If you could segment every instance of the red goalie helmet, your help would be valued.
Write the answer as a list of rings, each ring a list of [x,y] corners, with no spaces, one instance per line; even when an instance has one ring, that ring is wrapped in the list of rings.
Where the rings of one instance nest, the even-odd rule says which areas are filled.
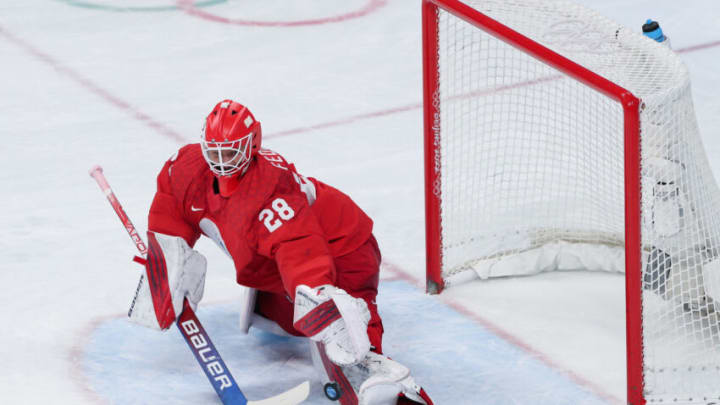
[[[201,144],[204,157],[213,173],[222,180],[244,171],[260,148],[262,135],[260,122],[256,121],[251,112],[244,106],[231,100],[223,100],[215,106],[206,119],[201,140]]]

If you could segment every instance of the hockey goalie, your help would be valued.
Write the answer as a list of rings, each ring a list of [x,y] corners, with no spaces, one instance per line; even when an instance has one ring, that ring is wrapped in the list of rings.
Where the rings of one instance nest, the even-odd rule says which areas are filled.
[[[304,177],[280,155],[261,146],[262,136],[261,125],[246,107],[230,99],[216,105],[207,116],[200,143],[184,146],[165,164],[157,178],[157,190],[149,212],[147,278],[158,285],[141,290],[130,316],[133,321],[162,330],[167,329],[179,316],[186,296],[194,310],[203,295],[206,259],[192,247],[201,235],[209,237],[233,259],[238,282],[244,291],[241,328],[246,334],[250,326],[274,332],[310,338],[313,363],[320,374],[326,396],[343,404],[391,405],[400,404],[433,404],[426,393],[414,381],[407,367],[383,355],[382,348],[383,325],[375,303],[379,279],[380,251],[372,232],[373,222],[346,194],[313,178]]]

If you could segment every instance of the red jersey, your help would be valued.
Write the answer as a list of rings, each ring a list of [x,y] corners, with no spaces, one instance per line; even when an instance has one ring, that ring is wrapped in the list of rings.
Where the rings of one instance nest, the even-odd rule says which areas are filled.
[[[191,144],[182,148],[165,164],[157,178],[157,190],[149,213],[149,231],[183,237],[189,245],[193,246],[201,234],[210,237],[231,257],[235,265],[238,283],[264,291],[286,294],[293,298],[296,285],[303,284],[313,287],[325,284],[336,284],[334,258],[353,252],[368,240],[372,232],[372,221],[347,195],[313,178],[305,178],[279,154],[267,149],[261,149],[241,178],[238,186],[227,198],[220,195],[217,181],[204,159],[199,144]]]

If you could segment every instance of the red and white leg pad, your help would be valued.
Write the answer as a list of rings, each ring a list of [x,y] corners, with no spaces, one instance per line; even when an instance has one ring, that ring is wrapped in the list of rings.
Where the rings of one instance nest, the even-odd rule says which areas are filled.
[[[194,311],[203,295],[206,270],[206,259],[199,253],[191,248],[182,238],[148,231],[148,254],[145,262],[146,270],[128,315],[131,321],[154,329],[165,330],[169,328],[182,311],[184,299],[187,298]]]
[[[371,352],[360,362],[353,365],[341,367],[330,361],[325,353],[324,348],[321,343],[311,342],[311,352],[314,366],[321,377],[324,387],[328,384],[334,384],[339,391],[339,401],[341,405],[396,405],[405,404],[434,405],[430,399],[421,387],[416,384],[407,367],[380,354]]]
[[[296,290],[294,305],[294,320],[293,327],[314,341],[323,343],[329,358],[337,365],[347,365],[354,364],[364,359],[371,347],[367,331],[369,321],[371,317],[369,310],[365,301],[350,295],[342,289],[327,285],[313,288],[303,285],[299,285]]]

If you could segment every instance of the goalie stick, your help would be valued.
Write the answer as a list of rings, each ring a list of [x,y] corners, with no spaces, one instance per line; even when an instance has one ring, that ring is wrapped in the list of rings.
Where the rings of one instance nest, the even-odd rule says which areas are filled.
[[[309,382],[306,381],[283,393],[267,399],[255,401],[249,401],[241,391],[208,335],[186,299],[185,298],[183,310],[179,316],[176,324],[183,337],[224,405],[295,405],[304,401],[309,396]],[[125,212],[106,179],[101,166],[93,166],[89,172],[90,176],[94,178],[105,195],[141,254],[145,256],[147,252],[147,248],[141,237]],[[132,312],[137,296],[144,278],[143,273],[129,312]],[[136,255],[133,260],[144,265],[145,259]]]

